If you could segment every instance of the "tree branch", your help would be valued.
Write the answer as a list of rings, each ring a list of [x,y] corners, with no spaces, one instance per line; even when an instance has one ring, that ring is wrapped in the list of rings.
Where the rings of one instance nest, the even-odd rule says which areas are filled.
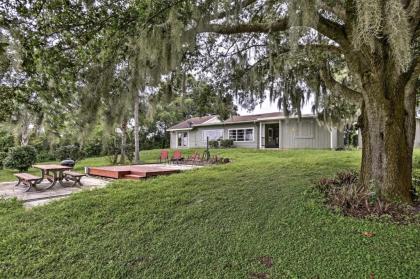
[[[288,22],[288,18],[286,17],[271,23],[246,23],[234,25],[222,24],[208,24],[196,30],[199,33],[215,33],[229,35],[229,34],[252,33],[266,33],[284,31],[288,30],[291,27]],[[344,48],[349,48],[350,44],[346,36],[345,32],[344,27],[326,18],[319,14],[319,20],[317,26],[313,28],[319,32],[337,43]]]
[[[347,17],[345,8],[337,1],[333,5],[324,1],[319,1],[318,3],[318,7],[323,10],[327,11],[334,14],[337,18],[339,18],[343,21],[345,21]]]
[[[319,15],[319,19],[318,24],[314,29],[315,29],[322,34],[338,43],[341,47],[345,49],[349,49],[351,45],[348,39],[345,31],[345,27],[324,17],[321,15]]]
[[[326,69],[321,69],[320,72],[321,79],[323,80],[327,88],[334,94],[340,94],[346,98],[348,98],[352,103],[359,104],[362,102],[362,94],[359,92],[350,88],[349,88],[341,83],[337,82]]]

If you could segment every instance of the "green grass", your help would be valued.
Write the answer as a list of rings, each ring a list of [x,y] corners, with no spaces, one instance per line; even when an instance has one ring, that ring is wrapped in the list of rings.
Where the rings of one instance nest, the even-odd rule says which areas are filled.
[[[417,278],[420,265],[420,229],[418,225],[401,225],[343,217],[324,208],[320,194],[310,190],[312,182],[319,177],[332,175],[339,170],[359,167],[360,152],[354,151],[335,152],[318,150],[276,151],[264,151],[233,149],[217,152],[234,160],[231,164],[211,167],[144,181],[118,181],[105,189],[79,193],[68,199],[26,211],[16,201],[0,202],[0,278],[243,278],[249,278],[253,272],[265,272],[272,278],[368,278],[372,272],[376,278]],[[274,260],[271,268],[263,267],[256,258],[261,256],[270,256]],[[102,164],[104,159],[88,159],[79,165]],[[146,161],[156,158],[157,150],[142,154]],[[363,231],[375,232],[375,236],[371,238],[360,236]],[[416,172],[420,166],[420,151],[416,150]]]

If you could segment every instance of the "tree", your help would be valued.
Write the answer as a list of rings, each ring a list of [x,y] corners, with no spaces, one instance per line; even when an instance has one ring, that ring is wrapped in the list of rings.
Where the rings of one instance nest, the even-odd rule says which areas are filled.
[[[259,9],[258,1],[243,1],[239,14],[248,11],[252,14],[244,19],[235,16],[237,22],[231,23],[228,16],[217,14],[217,18],[223,18],[224,22],[218,23],[208,22],[197,27],[197,32],[209,32],[228,35],[244,33],[246,34],[257,33],[271,34],[275,32],[282,32],[299,28],[295,32],[310,32],[314,30],[329,42],[320,44],[318,40],[301,44],[298,39],[296,47],[320,49],[321,54],[339,52],[338,57],[345,65],[357,86],[349,87],[335,80],[326,66],[319,65],[321,78],[326,87],[335,94],[340,94],[350,101],[361,104],[361,113],[359,124],[362,131],[363,147],[361,170],[361,183],[365,188],[372,182],[377,184],[379,194],[392,199],[410,200],[412,165],[412,158],[415,130],[415,101],[419,86],[420,63],[419,58],[420,6],[418,1],[368,1],[362,0],[350,1],[285,1],[277,5],[266,4]],[[284,4],[289,5],[281,12],[277,12]],[[266,20],[260,17],[265,14]],[[306,36],[299,36],[300,40]],[[258,12],[262,9],[263,13]]]
[[[362,131],[363,147],[361,170],[361,186],[366,187],[375,183],[379,194],[390,199],[410,200],[413,146],[414,142],[416,93],[418,95],[420,66],[419,57],[419,3],[412,0],[342,0],[338,1],[320,0],[259,1],[255,0],[189,1],[155,1],[111,2],[103,0],[83,3],[68,2],[64,5],[25,5],[12,1],[12,12],[5,13],[8,22],[18,22],[26,35],[27,54],[26,59],[33,62],[33,69],[40,69],[45,78],[41,79],[46,85],[53,80],[57,95],[74,92],[71,85],[80,80],[80,73],[98,65],[109,70],[127,59],[127,52],[136,63],[136,87],[153,86],[162,81],[162,77],[172,72],[194,72],[220,92],[234,96],[250,107],[266,96],[278,101],[279,107],[287,113],[300,113],[301,106],[315,95],[314,110],[325,115],[330,119],[349,117],[354,107],[342,108],[341,104],[351,102],[360,109],[359,125]]]
[[[197,34],[210,34],[207,41],[217,41],[212,34],[222,35],[227,40],[232,36],[236,40],[231,44],[239,49],[254,49],[250,54],[236,49],[237,55],[231,62],[231,68],[254,74],[254,78],[250,80],[238,79],[243,83],[236,86],[243,91],[254,91],[271,85],[279,87],[282,91],[278,93],[287,111],[290,104],[297,109],[301,106],[305,88],[311,88],[313,92],[319,92],[319,88],[325,87],[327,94],[335,94],[361,106],[359,125],[362,131],[363,151],[361,170],[361,186],[368,187],[373,181],[379,194],[390,199],[410,200],[413,149],[415,125],[415,98],[419,83],[420,64],[418,55],[419,45],[419,16],[420,6],[417,1],[400,1],[396,0],[384,1],[351,0],[345,1],[251,1],[244,0],[237,4],[232,1],[225,1],[226,5],[209,1],[204,6],[208,18],[191,18],[184,26],[196,26],[186,31]],[[339,82],[335,76],[335,72],[344,70],[348,71],[347,75],[352,84],[345,81]],[[320,83],[318,87],[312,85],[318,78]]]
[[[134,158],[134,162],[135,164],[139,164],[140,162],[140,149],[139,120],[139,113],[140,101],[140,97],[138,96],[134,96],[134,137],[135,145]]]

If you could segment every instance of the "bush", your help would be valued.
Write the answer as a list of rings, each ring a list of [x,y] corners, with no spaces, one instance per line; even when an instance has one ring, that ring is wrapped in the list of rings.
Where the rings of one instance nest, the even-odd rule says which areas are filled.
[[[3,169],[4,163],[4,161],[7,156],[7,152],[4,152],[0,151],[0,169]]]
[[[210,140],[209,142],[209,146],[212,148],[219,148],[219,141],[215,140]]]
[[[4,166],[8,168],[15,169],[19,170],[20,172],[25,171],[27,171],[31,165],[35,163],[37,159],[37,153],[35,148],[31,146],[23,146],[19,147],[15,147],[10,149],[7,156],[4,161]]]
[[[38,162],[43,162],[52,161],[56,159],[55,155],[52,153],[48,151],[43,150],[39,151],[38,149],[38,154],[37,158]]]
[[[91,157],[100,156],[102,152],[102,144],[99,142],[89,142],[83,147],[83,151],[86,156],[87,157]]]
[[[55,156],[57,160],[61,160],[60,161],[69,159],[75,161],[75,162],[85,157],[85,154],[78,146],[74,145],[65,145],[67,146],[62,146],[57,149],[55,153]]]
[[[417,214],[417,210],[415,206],[401,204],[386,200],[379,196],[375,191],[376,186],[374,182],[365,189],[359,185],[358,173],[353,171],[338,172],[334,178],[322,178],[314,185],[320,192],[324,194],[326,204],[331,208],[340,211],[345,215],[361,218],[370,217],[389,217],[394,221],[400,223],[420,223]],[[414,176],[413,182],[414,186],[416,178]]]
[[[233,147],[234,143],[235,142],[231,139],[225,139],[220,141],[220,146],[224,148],[229,148]]]

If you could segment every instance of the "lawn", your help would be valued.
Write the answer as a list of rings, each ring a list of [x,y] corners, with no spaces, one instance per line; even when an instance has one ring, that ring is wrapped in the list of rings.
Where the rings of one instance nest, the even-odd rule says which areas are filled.
[[[0,278],[243,278],[259,278],[265,274],[271,278],[369,278],[373,273],[376,278],[417,278],[420,265],[420,227],[416,225],[401,225],[343,217],[324,208],[319,194],[310,190],[312,182],[322,176],[329,176],[340,170],[358,167],[361,155],[358,151],[299,150],[295,151],[265,151],[234,149],[217,151],[233,159],[232,163],[144,181],[118,181],[104,189],[75,194],[71,198],[27,211],[17,202],[0,202]],[[79,166],[105,164],[105,158],[81,161]],[[150,151],[142,154],[145,161],[154,161],[159,151]],[[270,257],[273,266],[261,264],[259,258],[264,256]],[[420,152],[416,149],[415,169],[420,172]],[[362,236],[365,231],[374,232],[374,236],[370,238]],[[2,179],[11,175],[2,173]]]

